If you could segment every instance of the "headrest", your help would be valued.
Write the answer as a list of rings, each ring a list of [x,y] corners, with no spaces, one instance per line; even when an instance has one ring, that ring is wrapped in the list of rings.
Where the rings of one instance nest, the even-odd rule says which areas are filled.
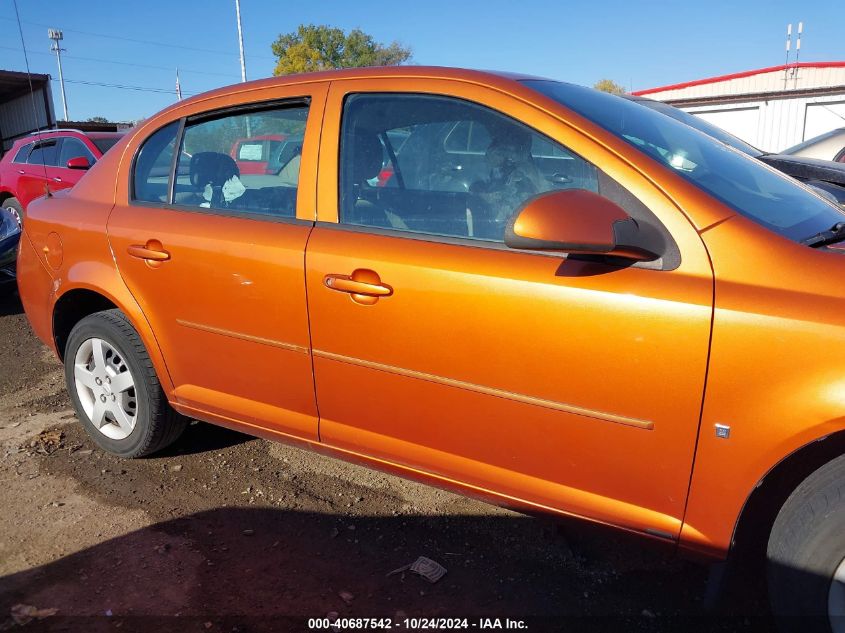
[[[351,136],[352,146],[351,154],[353,169],[353,184],[359,184],[377,176],[383,167],[383,147],[376,133],[359,129]]]
[[[240,175],[237,165],[231,157],[225,154],[216,152],[200,152],[193,155],[190,162],[190,176],[191,184],[196,188],[202,188],[209,184],[213,187],[221,186],[232,177]]]

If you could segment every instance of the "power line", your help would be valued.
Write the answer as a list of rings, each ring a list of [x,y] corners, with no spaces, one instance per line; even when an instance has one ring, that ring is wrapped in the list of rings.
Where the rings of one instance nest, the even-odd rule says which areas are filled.
[[[70,55],[64,55],[64,59],[73,59],[77,60],[126,66],[162,70],[172,72],[174,68],[161,66],[120,61],[89,57]],[[188,69],[183,69],[180,65],[180,72],[184,72],[196,74],[233,78],[237,76],[235,73],[224,73],[209,71],[204,71]],[[27,49],[26,54],[45,55],[51,56],[51,53]],[[22,50],[18,48],[0,45],[0,49],[18,51]]]
[[[110,88],[149,92],[165,94],[171,94],[175,95],[175,89],[168,89],[149,87],[128,85],[82,80],[65,79],[65,83],[72,83],[93,86],[106,87]],[[201,94],[198,93],[183,92],[183,95],[190,95]]]

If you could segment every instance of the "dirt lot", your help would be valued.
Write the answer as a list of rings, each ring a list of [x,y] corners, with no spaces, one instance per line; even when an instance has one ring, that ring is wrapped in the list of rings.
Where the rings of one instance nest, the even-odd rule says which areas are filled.
[[[0,561],[0,630],[112,631],[307,631],[308,619],[335,613],[342,617],[393,618],[393,629],[403,629],[404,617],[466,617],[470,628],[479,629],[484,617],[526,621],[529,630],[769,630],[770,624],[754,600],[717,617],[701,607],[708,570],[642,547],[641,542],[603,530],[533,518],[346,463],[195,422],[168,453],[145,460],[121,461],[97,450],[74,421],[58,361],[33,337],[16,297],[0,298]],[[436,585],[410,573],[387,574],[420,556],[432,557],[449,571]],[[29,606],[43,611],[27,623]]]

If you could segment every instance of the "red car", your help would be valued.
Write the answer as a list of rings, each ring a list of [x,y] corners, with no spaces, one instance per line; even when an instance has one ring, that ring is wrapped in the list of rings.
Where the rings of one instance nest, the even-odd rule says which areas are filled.
[[[266,134],[237,139],[233,144],[229,155],[235,160],[241,174],[266,174],[273,160],[272,156],[277,156],[281,147],[287,136],[286,134]]]
[[[123,136],[123,132],[93,132],[87,133],[76,130],[58,129],[37,133],[18,139],[0,161],[0,205],[19,217],[32,200],[44,194],[47,186],[53,191],[72,187],[97,160]]]

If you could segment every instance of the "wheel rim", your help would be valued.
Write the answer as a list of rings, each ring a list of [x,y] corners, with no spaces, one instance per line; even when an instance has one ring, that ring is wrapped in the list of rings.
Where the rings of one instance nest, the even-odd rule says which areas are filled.
[[[16,209],[10,206],[5,206],[7,207],[2,207],[7,211],[8,211],[17,222],[18,226],[21,227],[22,225],[22,219],[20,215]]]
[[[134,379],[125,360],[117,350],[105,340],[97,338],[91,338],[84,341],[77,350],[74,361],[74,371],[75,389],[83,410],[93,425],[100,433],[113,440],[122,440],[129,436],[134,429],[137,418],[137,404]]]
[[[828,604],[828,612],[831,628],[834,633],[845,633],[845,559],[843,559],[834,574],[829,591]]]

